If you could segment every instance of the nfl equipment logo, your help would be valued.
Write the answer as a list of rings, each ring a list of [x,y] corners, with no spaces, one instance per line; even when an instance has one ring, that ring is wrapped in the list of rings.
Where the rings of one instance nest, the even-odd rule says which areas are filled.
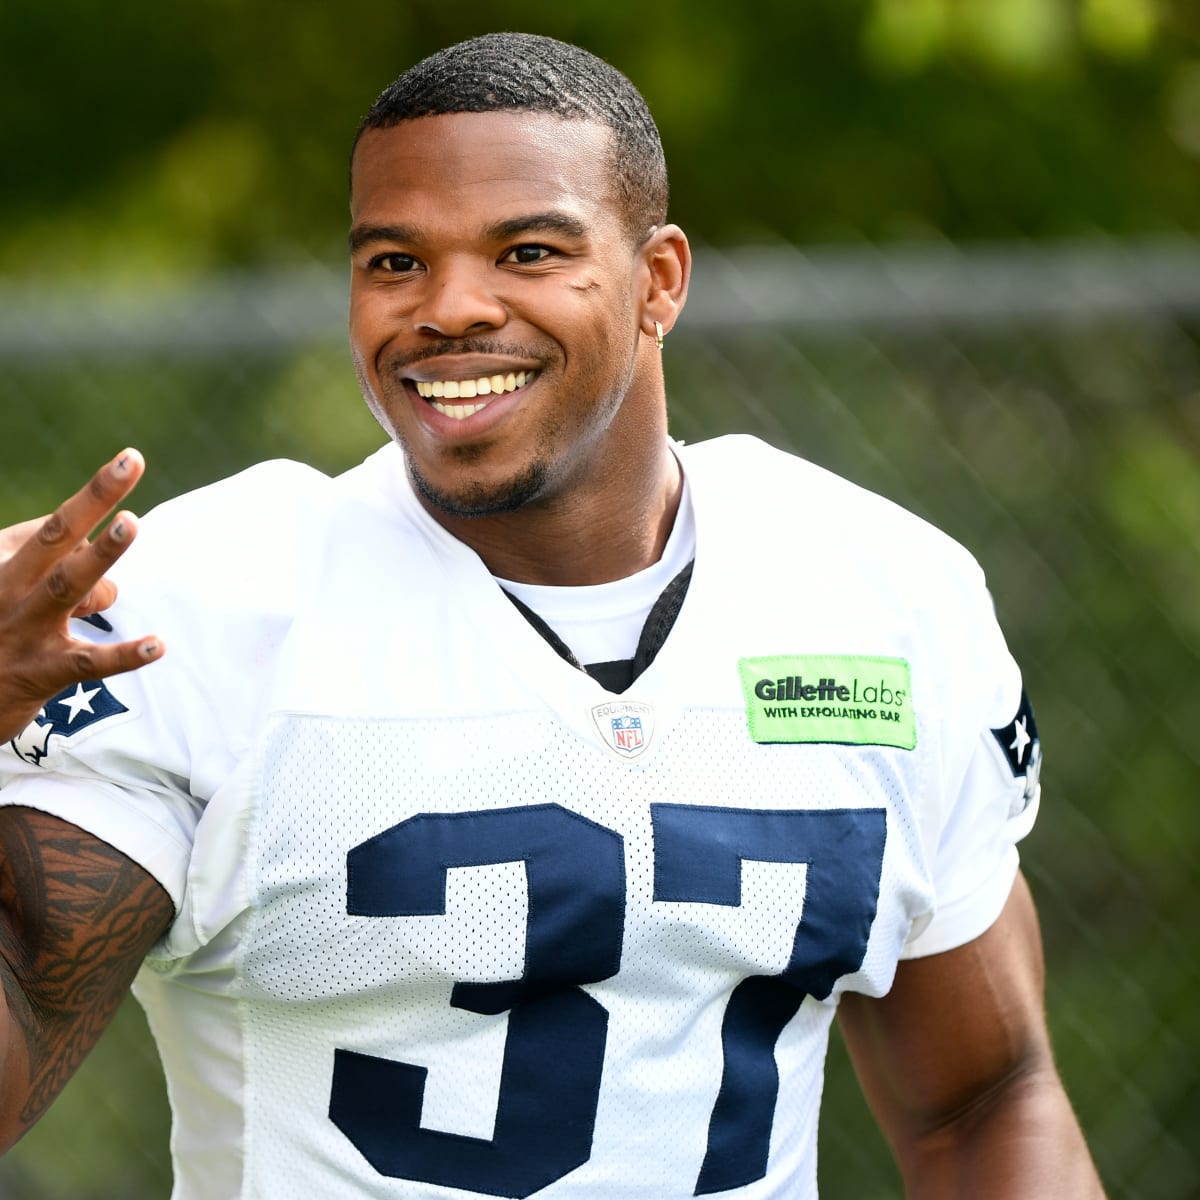
[[[611,724],[613,735],[613,745],[619,750],[629,753],[637,752],[643,745],[642,719],[637,716],[623,716],[611,718]]]
[[[654,737],[655,717],[653,705],[642,702],[620,699],[614,699],[591,708],[591,715],[601,740],[616,756],[626,760],[637,758],[648,750]]]

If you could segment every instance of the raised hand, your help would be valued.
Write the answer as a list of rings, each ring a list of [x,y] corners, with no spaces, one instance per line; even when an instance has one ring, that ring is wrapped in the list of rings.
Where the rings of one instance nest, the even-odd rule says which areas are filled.
[[[71,636],[69,618],[98,612],[112,604],[117,588],[104,574],[128,547],[136,535],[136,518],[124,509],[90,542],[88,536],[134,488],[144,470],[144,460],[136,450],[127,449],[99,470],[85,486],[49,516],[0,530],[0,743],[18,735],[38,713],[46,700],[74,682],[98,679],[140,667],[163,656],[163,645],[153,635],[110,645],[97,645]]]

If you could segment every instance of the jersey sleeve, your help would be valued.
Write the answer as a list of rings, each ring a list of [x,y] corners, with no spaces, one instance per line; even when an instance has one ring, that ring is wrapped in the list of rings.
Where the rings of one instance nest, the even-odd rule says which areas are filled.
[[[98,642],[118,641],[152,632],[160,635],[168,651],[161,660],[131,673],[73,685],[51,699],[21,735],[0,749],[0,805],[33,807],[76,825],[123,852],[160,882],[180,911],[195,834],[207,803],[247,750],[270,664],[287,630],[298,586],[298,551],[315,482],[326,478],[298,464],[272,462],[164,505],[143,518],[137,542],[111,572],[121,591],[100,625],[73,620],[73,634]],[[272,530],[261,541],[234,532],[247,526]],[[289,511],[291,520],[271,521],[271,509]]]
[[[68,777],[48,772],[43,776],[25,776],[10,780],[0,791],[0,805],[34,808],[78,826],[117,849],[153,876],[169,895],[177,913],[181,909],[191,847],[198,817],[198,807],[187,795],[153,792],[145,789],[120,787],[98,778]]]
[[[958,947],[985,932],[1001,913],[1019,867],[1018,842],[1031,830],[1039,807],[1041,748],[1031,705],[1023,689],[1020,671],[1007,647],[979,567],[963,552],[967,565],[959,570],[960,583],[946,587],[936,627],[938,651],[933,657],[937,665],[924,682],[939,698],[936,735],[938,750],[932,788],[936,817],[926,837],[935,890],[932,918],[915,928],[901,955],[906,958],[926,956]]]

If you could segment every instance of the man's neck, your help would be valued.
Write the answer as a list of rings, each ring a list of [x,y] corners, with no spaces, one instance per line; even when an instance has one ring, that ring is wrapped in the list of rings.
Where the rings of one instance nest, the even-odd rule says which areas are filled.
[[[514,512],[482,517],[459,517],[426,506],[438,523],[478,553],[492,574],[512,581],[559,586],[577,586],[608,582],[631,575],[659,560],[673,526],[682,491],[682,473],[674,454],[664,436],[660,453],[647,463],[640,478],[626,472],[617,485],[591,494],[586,488],[571,488],[566,494],[526,504]]]

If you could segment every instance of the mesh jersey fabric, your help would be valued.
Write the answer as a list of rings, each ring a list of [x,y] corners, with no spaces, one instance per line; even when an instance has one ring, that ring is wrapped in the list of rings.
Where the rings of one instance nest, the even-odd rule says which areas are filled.
[[[42,808],[92,831],[143,864],[171,894],[178,916],[136,983],[163,1059],[172,1105],[176,1200],[508,1196],[571,1197],[816,1196],[816,1123],[828,1029],[840,992],[885,993],[900,958],[951,949],[986,930],[1005,902],[1038,801],[991,735],[1016,713],[1022,690],[977,565],[959,545],[895,506],[751,438],[731,437],[679,450],[695,506],[694,579],[658,658],[621,698],[564,662],[511,605],[474,553],[444,532],[413,498],[394,446],[333,481],[297,464],[269,463],[149,513],[121,570],[111,638],[154,627],[172,649],[158,665],[106,683],[121,712],[48,737],[42,757],[3,754],[1,802]],[[884,657],[908,664],[916,746],[753,741],[737,663],[779,655]],[[638,742],[613,742],[613,721]]]

